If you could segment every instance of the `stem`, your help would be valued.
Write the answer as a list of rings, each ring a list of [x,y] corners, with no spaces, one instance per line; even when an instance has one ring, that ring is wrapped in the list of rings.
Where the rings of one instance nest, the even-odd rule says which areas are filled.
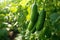
[[[36,4],[36,0],[34,0],[35,5]]]
[[[43,9],[45,9],[45,0],[43,3]]]

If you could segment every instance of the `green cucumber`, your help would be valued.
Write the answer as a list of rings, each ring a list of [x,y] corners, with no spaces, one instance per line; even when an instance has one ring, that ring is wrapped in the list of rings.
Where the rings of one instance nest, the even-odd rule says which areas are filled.
[[[39,31],[43,28],[46,15],[46,11],[43,9],[40,13],[40,14],[38,18],[37,22],[35,26],[36,26],[36,30]]]
[[[32,6],[31,15],[31,21],[35,23],[36,23],[38,16],[38,12],[36,3],[35,2]]]
[[[30,31],[33,29],[35,24],[36,24],[38,17],[39,14],[37,8],[37,4],[35,3],[33,3],[31,10],[31,18],[27,29]]]

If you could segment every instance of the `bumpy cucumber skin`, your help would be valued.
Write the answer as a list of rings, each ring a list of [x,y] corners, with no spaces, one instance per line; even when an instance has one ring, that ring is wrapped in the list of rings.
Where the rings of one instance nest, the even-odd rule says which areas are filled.
[[[36,6],[35,2],[32,6],[31,15],[31,21],[34,23],[36,23],[38,16],[37,4]]]
[[[28,29],[30,32],[33,26],[34,26],[33,22],[30,21],[28,25]]]
[[[36,24],[35,27],[36,25],[36,30],[39,31],[43,28],[44,23],[46,15],[46,11],[44,10],[41,11]]]
[[[31,31],[34,27],[35,23],[36,24],[38,17],[39,14],[37,9],[37,5],[35,3],[32,5],[31,12],[30,22],[28,26],[28,30]]]

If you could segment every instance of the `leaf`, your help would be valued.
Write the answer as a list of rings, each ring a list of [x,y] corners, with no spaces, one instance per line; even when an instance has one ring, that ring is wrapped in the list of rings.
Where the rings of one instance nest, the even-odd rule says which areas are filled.
[[[26,16],[26,20],[29,21],[30,19],[31,7],[28,7],[27,12],[28,10],[28,15]]]
[[[50,15],[50,19],[53,24],[55,21],[59,16],[59,14],[55,13],[54,13]]]
[[[20,2],[20,6],[21,4],[24,8],[26,5],[30,0],[23,0]]]
[[[17,12],[17,8],[13,6],[8,9],[13,13]]]

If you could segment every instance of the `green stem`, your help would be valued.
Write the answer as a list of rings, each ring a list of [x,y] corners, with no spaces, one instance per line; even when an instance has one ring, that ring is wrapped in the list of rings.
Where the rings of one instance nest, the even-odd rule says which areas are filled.
[[[45,0],[43,3],[43,9],[45,9]]]
[[[36,0],[34,0],[35,5],[36,4]]]

